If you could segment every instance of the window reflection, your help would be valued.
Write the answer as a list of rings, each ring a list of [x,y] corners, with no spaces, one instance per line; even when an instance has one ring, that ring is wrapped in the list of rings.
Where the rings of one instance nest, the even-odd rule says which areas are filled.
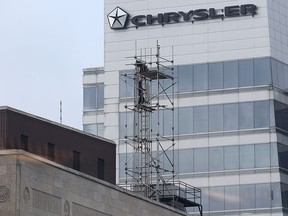
[[[240,167],[241,169],[254,168],[254,160],[255,162],[254,154],[255,156],[254,149],[254,145],[242,145],[244,146],[240,146]]]
[[[239,129],[247,129],[254,128],[254,106],[253,102],[247,102],[243,103],[240,103],[239,106]]]
[[[231,61],[227,62],[224,62],[224,88],[234,88],[238,87],[238,61]]]
[[[224,85],[223,84],[223,63],[210,63],[208,66],[209,69],[208,74],[208,79],[209,89],[222,89]]]
[[[260,58],[256,59],[250,59],[234,61],[200,64],[174,66],[174,76],[176,78],[175,92],[189,92],[231,88],[244,87],[273,84],[273,85],[284,90],[288,89],[288,65],[271,58]],[[120,80],[120,97],[122,98],[134,96],[134,85],[133,76],[134,70],[126,70],[121,71]],[[155,80],[152,84],[152,94],[157,93],[157,86]],[[170,82],[161,79],[161,85],[168,87]],[[168,88],[168,92],[171,93],[172,88]],[[164,73],[172,73],[167,71]]]
[[[223,105],[210,105],[209,108],[209,131],[223,131],[223,114],[224,116],[223,109]]]
[[[219,171],[225,169],[223,168],[224,164],[223,149],[223,147],[211,147],[213,148],[209,148],[209,171]]]
[[[256,198],[255,189],[255,185],[240,185],[240,205],[241,209],[254,209],[256,206]]]
[[[84,86],[83,91],[83,109],[86,110],[96,109],[96,87],[95,85],[93,86]]]
[[[207,172],[208,170],[208,148],[196,148],[198,149],[194,149],[194,171],[197,172]]]
[[[271,84],[271,71],[270,58],[266,58],[262,59],[254,59],[254,84],[256,85],[260,85]]]
[[[224,147],[224,156],[225,166],[225,170],[230,170],[239,169],[239,146],[227,146],[229,147]]]
[[[194,65],[194,73],[193,86],[193,90],[196,91],[207,90],[208,88],[208,65],[206,64],[198,64]]]
[[[194,113],[193,111],[194,121],[194,126],[193,124],[194,132],[196,133],[207,132],[208,130],[208,106],[197,106],[199,107],[194,107]]]
[[[253,66],[253,60],[240,60],[239,63],[239,87],[249,86],[253,86],[254,84]]]
[[[193,66],[191,65],[186,65],[184,66],[179,66],[178,69],[179,73],[178,74],[178,82],[182,84],[178,85],[179,92],[190,92],[192,91],[193,77]]]

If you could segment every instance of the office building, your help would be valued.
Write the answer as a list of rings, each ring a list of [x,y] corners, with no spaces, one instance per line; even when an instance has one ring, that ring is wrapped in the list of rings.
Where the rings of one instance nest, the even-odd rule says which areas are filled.
[[[226,1],[222,0],[190,1],[153,1],[149,0],[127,1],[121,0],[117,1],[105,0],[105,63],[101,81],[104,85],[104,107],[98,117],[104,120],[104,137],[114,140],[118,145],[117,174],[119,182],[125,182],[124,166],[127,149],[124,141],[127,125],[133,125],[133,114],[128,115],[125,106],[127,98],[132,100],[135,95],[133,88],[129,90],[121,78],[123,74],[133,73],[135,68],[133,59],[126,57],[145,56],[154,50],[158,41],[161,46],[161,56],[174,59],[175,97],[175,162],[176,178],[202,189],[202,200],[204,215],[288,215],[288,187],[287,174],[288,164],[287,160],[288,142],[287,136],[288,126],[287,117],[288,99],[287,95],[288,79],[288,2],[284,0],[260,0],[250,1],[244,0]],[[164,134],[169,134],[165,126],[171,122],[171,118],[163,113],[160,125]],[[84,116],[83,124],[92,124],[95,116]],[[150,59],[144,59],[147,63]],[[96,120],[98,116],[96,108]]]

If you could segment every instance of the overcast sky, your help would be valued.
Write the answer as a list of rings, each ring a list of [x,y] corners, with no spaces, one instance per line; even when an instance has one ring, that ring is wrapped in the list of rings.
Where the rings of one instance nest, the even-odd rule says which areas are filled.
[[[6,105],[55,121],[59,122],[59,104],[61,99],[63,103],[63,124],[77,128],[82,129],[82,68],[103,66],[104,62],[103,51],[104,44],[103,31],[103,0],[0,0],[0,106]]]

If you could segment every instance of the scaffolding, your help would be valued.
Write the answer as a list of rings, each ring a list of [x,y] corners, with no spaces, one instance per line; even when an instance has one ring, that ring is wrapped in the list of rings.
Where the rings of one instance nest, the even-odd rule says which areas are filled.
[[[135,68],[134,74],[123,74],[122,79],[125,83],[127,89],[134,88],[134,96],[133,100],[126,99],[125,107],[126,113],[133,112],[133,132],[129,134],[128,131],[129,124],[126,120],[126,133],[125,137],[126,151],[125,174],[126,174],[125,187],[134,192],[155,200],[185,211],[186,207],[198,207],[201,216],[202,215],[201,194],[201,190],[178,181],[174,181],[176,176],[174,162],[175,158],[174,151],[175,146],[174,107],[174,88],[175,84],[174,75],[173,47],[171,52],[172,60],[160,56],[160,46],[157,40],[156,53],[154,49],[147,50],[140,50],[140,54],[135,45],[135,56],[127,58],[133,58],[132,64]]]

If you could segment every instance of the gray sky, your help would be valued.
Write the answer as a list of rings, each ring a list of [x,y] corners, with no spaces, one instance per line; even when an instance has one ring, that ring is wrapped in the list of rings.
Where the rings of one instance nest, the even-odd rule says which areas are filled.
[[[55,121],[59,122],[59,101],[63,100],[63,124],[82,129],[82,69],[88,67],[103,66],[104,62],[103,51],[104,42],[103,33],[103,0],[0,0],[0,96],[0,106],[6,105]]]

